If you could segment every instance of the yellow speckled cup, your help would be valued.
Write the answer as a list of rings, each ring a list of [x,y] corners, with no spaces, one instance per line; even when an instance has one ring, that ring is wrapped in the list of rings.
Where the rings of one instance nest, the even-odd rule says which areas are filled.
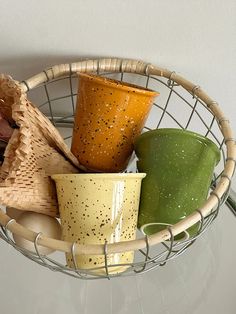
[[[62,237],[64,241],[76,242],[80,244],[104,244],[106,240],[109,243],[132,240],[135,239],[141,186],[141,181],[146,175],[145,173],[125,174],[110,174],[83,174],[53,175],[52,177],[56,184],[62,228]],[[76,260],[78,268],[85,269],[89,269],[104,266],[105,261],[103,255],[77,255]],[[108,254],[107,259],[108,265],[133,263],[134,252],[123,252],[125,253]],[[117,273],[125,270],[128,266],[118,266],[114,267],[109,267],[109,273]],[[72,267],[74,266],[71,254],[66,254],[68,266]],[[96,273],[105,273],[104,267],[101,271],[96,270]]]

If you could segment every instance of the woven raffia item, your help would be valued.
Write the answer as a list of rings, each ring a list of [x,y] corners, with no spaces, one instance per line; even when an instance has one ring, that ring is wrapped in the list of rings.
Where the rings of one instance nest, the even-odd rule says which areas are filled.
[[[0,111],[10,123],[15,123],[19,128],[15,129],[6,149],[4,162],[0,170],[0,204],[24,210],[28,210],[43,213],[52,216],[56,216],[58,212],[56,193],[53,183],[50,178],[50,174],[70,173],[74,173],[78,172],[78,162],[66,145],[58,132],[47,118],[28,100],[26,95],[21,89],[19,83],[15,81],[10,77],[0,74]]]

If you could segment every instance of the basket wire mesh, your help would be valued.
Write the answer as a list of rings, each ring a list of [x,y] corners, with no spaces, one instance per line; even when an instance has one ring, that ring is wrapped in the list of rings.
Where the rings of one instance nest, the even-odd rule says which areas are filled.
[[[169,78],[159,77],[153,75],[141,74],[101,72],[98,69],[97,74],[137,84],[160,92],[160,96],[154,104],[149,117],[144,128],[144,131],[150,130],[162,127],[172,127],[191,130],[200,133],[214,141],[221,151],[221,162],[217,167],[212,182],[210,193],[217,197],[217,205],[205,218],[202,214],[201,211],[197,210],[201,217],[198,233],[189,239],[176,242],[171,228],[169,226],[170,239],[154,246],[150,246],[148,237],[145,236],[146,248],[135,251],[135,258],[133,264],[122,264],[108,265],[107,243],[104,243],[104,266],[87,270],[78,268],[76,263],[75,252],[75,243],[72,244],[71,249],[74,267],[70,268],[64,263],[64,253],[57,252],[49,256],[41,255],[38,246],[38,241],[42,233],[38,234],[34,242],[35,252],[28,251],[16,245],[11,234],[8,229],[9,225],[16,221],[12,218],[5,226],[1,226],[0,233],[0,237],[9,244],[26,257],[37,263],[54,271],[58,271],[73,277],[87,280],[105,278],[109,279],[113,277],[128,276],[141,274],[163,266],[169,261],[183,254],[208,228],[218,215],[220,207],[226,200],[228,196],[230,188],[230,183],[222,198],[218,197],[216,193],[214,195],[214,189],[219,179],[223,174],[226,161],[226,150],[225,141],[221,131],[220,124],[209,108],[201,99],[196,96],[196,90],[200,87],[196,86],[192,91],[188,91],[178,84],[172,79],[172,72]],[[55,127],[62,133],[66,142],[70,145],[72,134],[77,92],[77,75],[70,70],[70,74],[48,81],[29,91],[29,98],[34,103],[40,103],[38,107],[50,120]],[[124,272],[111,274],[108,270],[116,266],[129,266]],[[133,156],[126,171],[131,173],[136,171],[136,161],[135,156]],[[93,270],[103,270],[103,274],[98,274]],[[46,70],[44,75],[48,76]],[[137,237],[141,236],[138,232]]]

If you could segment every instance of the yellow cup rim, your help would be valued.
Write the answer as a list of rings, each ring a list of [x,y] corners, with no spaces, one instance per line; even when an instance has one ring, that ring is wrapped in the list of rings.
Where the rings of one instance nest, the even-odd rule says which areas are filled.
[[[81,178],[96,179],[111,179],[115,180],[126,179],[144,179],[142,178],[146,177],[146,173],[91,173],[80,173],[76,174],[55,174],[50,177],[55,181],[62,180],[66,180],[70,181],[71,180]]]

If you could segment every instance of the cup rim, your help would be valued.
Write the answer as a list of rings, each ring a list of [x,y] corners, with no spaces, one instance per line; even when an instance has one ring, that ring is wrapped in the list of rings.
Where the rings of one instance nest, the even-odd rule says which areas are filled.
[[[143,225],[139,228],[142,233],[142,234],[146,236],[147,235],[144,230],[147,227],[155,225],[160,225],[172,227],[173,225],[174,224],[166,223],[162,223],[154,222],[152,223],[148,223]],[[185,230],[182,232],[180,233],[185,233],[185,236],[182,238],[177,240],[173,240],[173,242],[185,241],[189,239],[190,238],[190,234]]]
[[[220,151],[216,144],[210,139],[200,134],[189,130],[174,128],[159,128],[161,129],[150,130],[152,131],[147,131],[138,136],[135,140],[134,143],[135,149],[139,143],[148,138],[154,134],[158,136],[164,135],[172,133],[173,134],[178,134],[184,136],[188,136],[194,138],[195,138],[204,142],[204,144],[211,146],[212,148],[215,152],[217,156],[217,164],[220,160]]]
[[[154,96],[152,97],[156,96],[156,97],[160,95],[160,93],[156,91],[150,89],[134,84],[117,80],[109,78],[103,76],[99,76],[95,74],[87,73],[77,72],[79,78],[82,77],[89,80],[94,80],[99,83],[103,85],[107,85],[108,84],[114,88],[121,89],[129,91],[134,92],[145,95]]]
[[[51,175],[51,178],[54,180],[71,180],[79,178],[87,178],[85,177],[92,179],[94,178],[99,179],[97,178],[104,179],[102,178],[106,179],[107,178],[116,180],[125,179],[144,179],[142,178],[146,177],[146,173],[78,173],[76,174],[55,174]]]

